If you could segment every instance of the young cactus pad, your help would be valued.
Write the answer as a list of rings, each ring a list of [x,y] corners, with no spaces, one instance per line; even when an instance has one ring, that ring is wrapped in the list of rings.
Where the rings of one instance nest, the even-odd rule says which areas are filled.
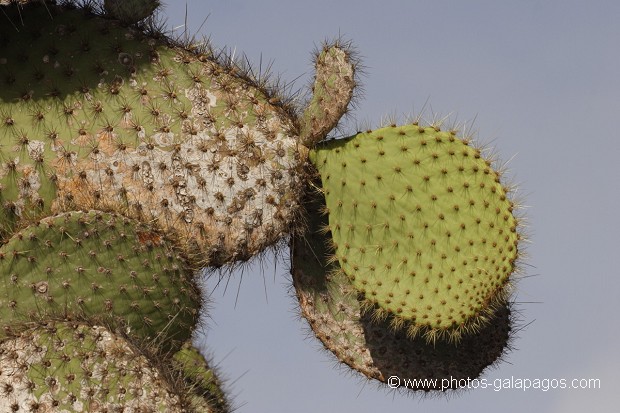
[[[334,256],[355,289],[365,295],[365,307],[373,309],[378,318],[391,317],[395,327],[407,326],[411,335],[423,332],[430,338],[446,333],[456,339],[465,329],[478,326],[495,308],[494,304],[503,298],[517,259],[517,221],[512,212],[513,206],[500,182],[499,175],[481,155],[480,151],[452,133],[414,124],[400,127],[389,127],[357,135],[347,139],[329,141],[310,153],[310,157],[320,174],[329,220],[327,228],[331,232],[335,249]]]
[[[464,335],[458,344],[441,340],[429,343],[422,337],[410,338],[405,331],[394,331],[388,320],[373,320],[369,313],[364,313],[357,293],[336,261],[328,262],[330,235],[321,230],[327,223],[327,217],[321,216],[319,211],[324,204],[321,194],[316,194],[306,203],[308,212],[308,230],[305,235],[294,238],[291,247],[293,282],[303,316],[323,345],[337,357],[339,361],[369,378],[384,383],[393,375],[403,379],[400,385],[412,390],[431,391],[454,389],[463,386],[466,380],[478,377],[484,370],[498,361],[507,349],[511,335],[512,318],[509,303],[501,305],[489,322],[475,333]],[[435,383],[421,383],[425,379],[438,379]]]
[[[346,112],[354,94],[357,83],[356,67],[359,63],[350,45],[338,41],[331,45],[325,44],[315,57],[315,65],[316,71],[312,90],[313,94],[301,119],[301,135],[303,143],[308,147],[312,147],[326,137],[330,131],[336,127],[340,119]]]
[[[175,387],[145,355],[124,338],[109,331],[105,327],[66,322],[50,322],[33,326],[13,336],[5,338],[0,343],[0,411],[5,412],[155,412],[159,413],[176,412],[187,412],[184,401]]]
[[[133,336],[159,344],[164,348],[177,348],[190,337],[197,322],[201,301],[198,290],[193,281],[193,273],[172,242],[155,230],[128,218],[95,211],[66,213],[41,220],[18,232],[0,248],[0,279],[3,286],[0,291],[0,338],[16,323],[62,317],[83,318],[111,323]]]
[[[178,352],[173,355],[172,366],[180,372],[188,388],[192,390],[188,397],[191,405],[198,412],[221,413],[227,413],[232,411],[231,407],[226,395],[222,388],[222,384],[214,369],[197,348],[192,345],[191,342],[186,342]]]
[[[238,260],[247,259],[278,241],[291,230],[303,186],[299,171],[307,158],[299,144],[293,114],[233,66],[221,66],[211,55],[189,51],[162,37],[152,38],[112,20],[94,16],[83,10],[36,3],[22,12],[8,8],[9,20],[21,22],[20,31],[7,24],[0,25],[0,193],[4,206],[0,222],[10,232],[13,224],[25,215],[80,209],[112,210],[144,220],[155,219],[164,230],[175,232],[189,251],[200,253],[204,265],[220,266]]]

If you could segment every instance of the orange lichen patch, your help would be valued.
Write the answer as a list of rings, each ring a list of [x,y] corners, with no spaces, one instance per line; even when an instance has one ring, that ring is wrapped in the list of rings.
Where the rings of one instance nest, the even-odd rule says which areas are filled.
[[[112,155],[117,149],[116,140],[117,142],[117,134],[103,130],[97,134],[98,142],[98,147],[101,152],[106,155]]]
[[[162,238],[160,234],[153,232],[146,232],[138,231],[137,234],[138,240],[141,244],[145,245],[147,244],[156,245],[160,245],[162,241]]]
[[[92,145],[93,141],[93,136],[87,133],[79,133],[77,137],[72,140],[71,143],[80,147],[85,147],[89,145]]]
[[[67,209],[60,206],[61,201],[70,201],[70,202],[84,207],[93,205],[95,201],[94,200],[93,191],[88,182],[78,177],[73,177],[73,178],[61,180],[58,183],[58,197],[54,202],[52,208],[52,212],[59,212],[65,209]]]

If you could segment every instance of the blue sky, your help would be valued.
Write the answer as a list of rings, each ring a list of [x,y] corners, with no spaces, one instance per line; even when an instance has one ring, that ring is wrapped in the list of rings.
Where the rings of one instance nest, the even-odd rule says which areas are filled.
[[[276,265],[271,254],[231,274],[227,290],[220,286],[213,291],[206,346],[228,379],[240,412],[413,412],[500,411],[507,413],[531,410],[549,412],[611,411],[618,407],[616,387],[620,384],[618,314],[620,310],[620,272],[617,261],[620,229],[620,138],[619,133],[620,59],[617,44],[620,34],[620,3],[609,1],[409,1],[401,0],[367,1],[219,0],[179,2],[168,0],[164,12],[171,27],[183,24],[187,3],[189,31],[196,32],[208,15],[200,33],[209,36],[216,46],[227,46],[248,56],[250,61],[269,63],[284,80],[295,81],[293,89],[304,87],[312,76],[311,50],[324,39],[342,35],[354,42],[367,68],[363,81],[365,92],[354,113],[358,121],[379,125],[384,116],[396,116],[402,121],[426,104],[435,113],[474,123],[480,141],[493,146],[502,160],[509,161],[509,176],[520,185],[527,209],[531,233],[525,277],[517,285],[516,298],[528,327],[521,332],[505,362],[484,376],[488,378],[600,378],[601,390],[504,391],[475,390],[450,397],[424,399],[391,393],[333,366],[334,362],[307,333],[291,296],[286,253]]]

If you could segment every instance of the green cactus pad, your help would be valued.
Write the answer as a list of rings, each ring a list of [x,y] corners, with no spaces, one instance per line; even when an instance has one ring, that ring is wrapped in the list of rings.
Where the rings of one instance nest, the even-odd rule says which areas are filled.
[[[292,243],[292,276],[302,315],[306,319],[317,338],[343,363],[367,377],[385,383],[392,376],[400,377],[400,386],[414,390],[432,391],[453,389],[463,387],[467,380],[479,377],[485,369],[497,363],[509,346],[512,328],[512,318],[509,304],[502,305],[490,322],[476,333],[463,336],[458,344],[439,339],[429,344],[423,337],[409,338],[405,331],[394,331],[388,320],[373,320],[370,314],[363,312],[357,293],[337,262],[328,262],[330,235],[321,231],[328,218],[320,216],[319,209],[324,202],[319,195],[307,203],[309,220],[308,230],[304,237],[296,237]],[[434,382],[413,382],[413,380],[438,379]]]
[[[197,322],[201,301],[198,290],[193,281],[193,274],[186,261],[161,233],[127,218],[110,214],[91,211],[66,213],[44,219],[15,234],[0,250],[0,323],[0,337],[6,334],[14,323],[60,317],[81,318],[112,323],[133,336],[160,344],[166,348],[178,348],[190,337]]]
[[[110,210],[145,220],[155,219],[162,228],[176,233],[189,251],[201,253],[203,264],[216,266],[251,257],[278,241],[292,230],[303,185],[299,167],[307,160],[307,151],[299,145],[293,112],[233,65],[220,65],[210,52],[189,51],[161,36],[153,38],[108,19],[94,16],[83,10],[50,5],[32,4],[24,12],[10,8],[5,12],[22,25],[19,33],[10,25],[0,25],[0,200],[5,207],[0,214],[0,222],[7,234],[23,216],[82,209]]]
[[[16,335],[4,339],[0,344],[0,388],[0,411],[58,412],[186,412],[185,404],[174,387],[154,364],[127,340],[102,327],[66,322],[50,322],[43,325],[34,326]]]
[[[198,412],[223,413],[227,413],[231,411],[230,404],[222,388],[222,384],[215,370],[209,364],[199,350],[192,345],[191,342],[186,342],[178,352],[173,355],[173,367],[182,373],[186,386],[191,389],[189,399],[192,406]]]
[[[354,287],[364,295],[367,308],[374,308],[376,317],[392,316],[394,326],[407,326],[413,336],[422,331],[432,339],[438,333],[449,333],[455,338],[466,329],[478,327],[494,309],[494,303],[503,298],[517,259],[517,221],[512,212],[513,206],[500,182],[499,175],[481,155],[480,151],[452,133],[415,125],[385,128],[344,139],[329,141],[310,153],[310,158],[320,173],[335,251],[334,255]]]

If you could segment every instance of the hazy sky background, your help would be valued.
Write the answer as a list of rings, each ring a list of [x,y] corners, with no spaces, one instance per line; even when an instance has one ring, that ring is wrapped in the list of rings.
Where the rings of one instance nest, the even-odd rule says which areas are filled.
[[[273,70],[289,81],[296,79],[293,90],[304,87],[312,75],[311,52],[317,43],[340,34],[354,42],[366,65],[365,94],[354,115],[377,126],[386,115],[405,116],[422,107],[427,99],[432,111],[464,121],[474,119],[480,141],[492,144],[503,160],[510,160],[510,176],[519,183],[527,205],[531,239],[526,277],[518,284],[517,297],[525,324],[533,321],[520,335],[506,361],[484,376],[488,378],[598,378],[603,388],[592,390],[501,390],[475,390],[448,398],[423,399],[390,393],[334,367],[334,361],[314,338],[307,339],[305,322],[298,319],[296,304],[290,293],[290,279],[285,259],[275,265],[271,255],[231,275],[227,291],[218,287],[213,294],[206,345],[228,379],[240,413],[395,412],[538,411],[564,413],[589,411],[604,412],[617,411],[620,376],[619,330],[620,294],[620,217],[620,150],[618,121],[620,113],[620,1],[364,1],[341,0],[167,1],[165,12],[170,25],[182,25],[187,3],[189,31],[196,32],[206,16],[210,16],[199,33],[210,36],[216,46],[227,46],[248,55],[251,62],[273,62]]]

